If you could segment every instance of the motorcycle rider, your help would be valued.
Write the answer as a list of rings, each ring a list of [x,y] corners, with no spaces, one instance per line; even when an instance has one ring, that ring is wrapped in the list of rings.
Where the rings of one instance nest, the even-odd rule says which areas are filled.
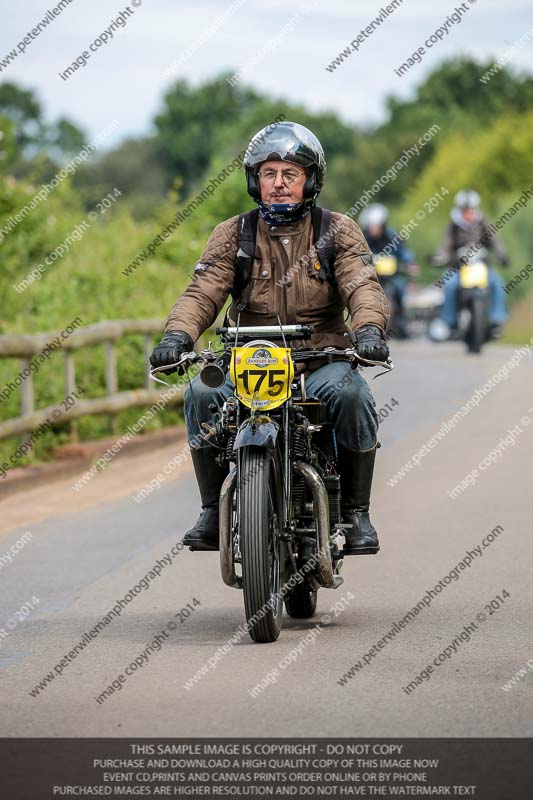
[[[238,311],[238,298],[234,297],[227,314],[228,324],[245,326],[278,324],[278,314],[282,324],[313,324],[316,332],[300,346],[320,348],[327,346],[346,348],[343,308],[347,307],[352,321],[350,336],[360,355],[370,360],[386,360],[389,353],[384,334],[388,318],[388,304],[376,276],[369,248],[357,224],[343,214],[331,212],[336,250],[335,271],[336,287],[319,278],[310,211],[323,185],[326,164],[322,146],[312,132],[297,123],[285,121],[264,128],[250,140],[244,159],[248,192],[259,207],[250,292],[245,310]],[[334,361],[307,372],[306,390],[326,403],[336,433],[339,451],[343,521],[351,525],[346,531],[345,555],[375,553],[380,549],[377,534],[368,514],[377,442],[378,420],[374,401],[364,377],[346,361]],[[183,353],[191,351],[195,340],[214,323],[234,284],[238,237],[238,215],[219,224],[209,238],[194,271],[193,279],[171,310],[163,338],[149,359],[155,368],[175,363]],[[191,455],[201,497],[202,511],[194,527],[184,536],[184,543],[197,550],[218,550],[218,498],[225,473],[215,460],[217,450],[202,438],[202,423],[209,423],[234,389],[228,375],[224,384],[216,390],[205,386],[196,375],[185,392],[184,411]],[[296,266],[307,252],[312,254],[302,268]]]
[[[433,260],[434,266],[439,267],[459,263],[462,250],[474,247],[484,248],[493,252],[500,266],[507,267],[509,262],[506,249],[501,240],[488,230],[488,222],[481,210],[481,200],[479,194],[471,189],[462,189],[456,194],[450,216],[450,221],[446,228],[439,248]],[[508,316],[506,306],[504,289],[496,272],[489,267],[488,274],[488,281],[490,296],[489,319],[491,326],[491,338],[496,338]],[[444,331],[457,328],[458,306],[458,297],[460,285],[459,270],[446,275],[444,286],[444,301],[439,318],[444,324]]]
[[[394,292],[397,309],[396,319],[391,320],[395,335],[402,339],[408,338],[408,332],[405,317],[404,299],[407,281],[407,274],[416,274],[416,268],[412,251],[407,248],[396,232],[387,225],[389,216],[388,210],[383,204],[375,203],[364,209],[359,218],[359,224],[372,252],[377,256],[383,253],[397,259],[397,271],[390,279]],[[381,281],[379,274],[377,278]]]

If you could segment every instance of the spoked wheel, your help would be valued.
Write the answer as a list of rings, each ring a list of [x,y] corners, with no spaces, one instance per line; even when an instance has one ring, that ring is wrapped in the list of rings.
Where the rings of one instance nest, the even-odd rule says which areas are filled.
[[[477,354],[481,352],[481,349],[486,337],[486,327],[484,301],[482,297],[478,296],[473,298],[470,309],[471,315],[470,325],[466,339],[468,352]]]
[[[282,522],[282,489],[281,476],[276,451],[263,448],[247,447],[242,451],[240,475],[240,531],[242,562],[242,576],[246,618],[251,638],[257,643],[273,642],[278,638],[281,628],[283,601],[280,591],[284,551],[279,535]]]
[[[391,281],[384,281],[383,290],[389,304],[390,311],[389,314],[389,318],[388,333],[396,333],[397,329],[398,307],[396,293],[395,289]]]

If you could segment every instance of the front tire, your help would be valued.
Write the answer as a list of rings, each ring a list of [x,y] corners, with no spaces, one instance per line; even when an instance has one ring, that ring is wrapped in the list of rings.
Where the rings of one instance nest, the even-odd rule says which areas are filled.
[[[469,328],[467,336],[467,346],[468,352],[475,354],[480,353],[486,337],[486,326],[484,302],[482,296],[475,296],[472,300],[470,311],[471,316]]]
[[[400,339],[408,339],[407,325],[398,298],[398,291],[393,282],[389,280],[384,283],[383,290],[388,301],[390,309],[390,314],[387,335]]]
[[[245,447],[241,456],[240,481],[240,508],[239,523],[242,560],[242,575],[246,620],[251,638],[258,643],[274,642],[280,636],[283,600],[281,594],[282,544],[279,536],[282,519],[282,489],[279,463],[275,451],[256,447]]]

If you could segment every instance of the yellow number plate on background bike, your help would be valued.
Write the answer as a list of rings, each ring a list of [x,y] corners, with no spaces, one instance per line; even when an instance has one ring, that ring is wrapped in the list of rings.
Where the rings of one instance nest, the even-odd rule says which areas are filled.
[[[465,265],[460,268],[460,284],[462,288],[472,288],[477,287],[482,288],[486,288],[488,284],[488,270],[487,265],[481,262]]]
[[[294,377],[294,367],[289,348],[277,347],[251,346],[253,347],[237,347],[233,349],[230,367],[230,377],[235,385],[235,394],[242,403],[249,408],[264,410],[276,408],[286,401],[291,395],[291,383]]]
[[[395,274],[397,270],[397,259],[392,256],[383,256],[375,259],[375,268],[378,275],[390,276]]]

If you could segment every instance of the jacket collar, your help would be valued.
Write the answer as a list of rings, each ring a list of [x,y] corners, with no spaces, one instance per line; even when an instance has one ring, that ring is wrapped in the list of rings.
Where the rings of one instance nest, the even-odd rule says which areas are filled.
[[[266,234],[274,237],[298,235],[307,230],[307,229],[311,224],[311,214],[310,212],[303,218],[285,225],[268,225],[259,215],[258,224],[260,230]]]

